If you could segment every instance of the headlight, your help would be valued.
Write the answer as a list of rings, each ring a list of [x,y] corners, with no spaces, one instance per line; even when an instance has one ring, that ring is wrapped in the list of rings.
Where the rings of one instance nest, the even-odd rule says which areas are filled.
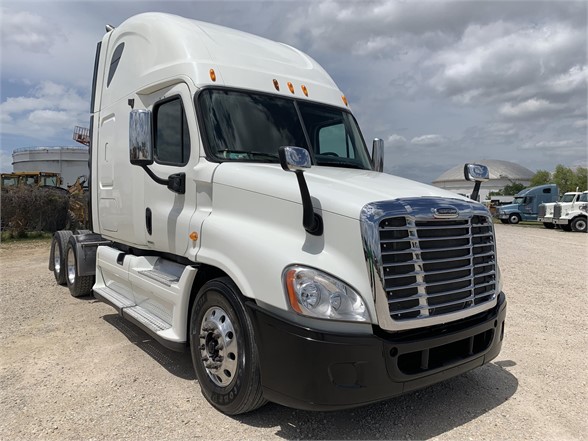
[[[344,283],[323,272],[310,268],[298,266],[287,267],[283,274],[284,282],[290,305],[297,313],[312,317],[335,320],[368,322],[370,319],[368,310],[362,297],[354,290]]]

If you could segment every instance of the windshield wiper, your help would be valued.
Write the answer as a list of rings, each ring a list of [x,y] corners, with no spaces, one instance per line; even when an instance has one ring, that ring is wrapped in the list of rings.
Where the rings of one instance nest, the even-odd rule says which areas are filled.
[[[319,160],[321,161],[317,161],[316,165],[321,166],[335,167],[350,168],[363,170],[367,169],[360,164],[345,162],[333,161],[329,161]]]
[[[253,160],[258,159],[265,160],[271,162],[278,162],[278,154],[263,152],[241,150],[231,149],[224,149],[219,151],[219,153],[224,159],[243,160]]]

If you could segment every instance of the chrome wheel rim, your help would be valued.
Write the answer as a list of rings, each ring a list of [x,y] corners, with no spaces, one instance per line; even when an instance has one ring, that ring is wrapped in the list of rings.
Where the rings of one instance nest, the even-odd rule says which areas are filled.
[[[73,248],[69,248],[67,256],[67,277],[70,285],[73,285],[75,282],[75,276],[76,278],[75,270],[76,272],[75,265],[75,258],[73,250]]]
[[[577,230],[582,232],[586,230],[587,225],[585,220],[581,219],[581,220],[576,221],[575,226]]]
[[[58,245],[56,243],[54,250],[54,260],[53,258],[55,272],[59,274],[61,269],[61,251]]]
[[[239,350],[235,333],[234,327],[228,315],[222,308],[216,306],[208,309],[204,315],[201,324],[199,338],[201,359],[206,372],[211,380],[218,386],[225,387],[229,385],[235,376],[237,371]]]

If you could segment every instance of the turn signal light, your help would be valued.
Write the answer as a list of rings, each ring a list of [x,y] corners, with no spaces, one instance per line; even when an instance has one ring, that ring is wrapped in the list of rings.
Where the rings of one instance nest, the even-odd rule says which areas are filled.
[[[349,106],[347,98],[346,99],[345,95],[342,95],[342,100],[347,107]]]
[[[193,241],[197,241],[199,236],[197,232],[191,232],[189,236],[189,238]]]
[[[294,94],[294,87],[292,83],[290,82],[287,83],[289,89],[292,94]]]
[[[216,81],[216,75],[214,69],[210,69],[209,73],[210,75],[211,80],[214,82]]]
[[[304,95],[308,97],[308,91],[305,85],[302,85],[301,88],[304,94]]]
[[[275,79],[273,79],[273,84],[276,90],[279,91],[280,89],[280,87],[278,81]]]

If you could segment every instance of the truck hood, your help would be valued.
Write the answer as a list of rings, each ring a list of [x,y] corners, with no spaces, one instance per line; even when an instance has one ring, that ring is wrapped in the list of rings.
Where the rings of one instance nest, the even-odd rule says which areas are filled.
[[[319,166],[313,166],[304,173],[315,208],[352,218],[359,219],[361,209],[370,202],[416,197],[440,197],[467,201],[471,200],[452,192],[428,185],[387,174],[372,171]],[[269,164],[226,162],[219,165],[214,174],[213,183],[229,186],[301,204],[300,191],[295,174],[283,170],[279,164]]]
[[[518,204],[506,204],[508,205],[503,205],[498,207],[498,210],[503,212],[518,211],[520,210],[520,205]]]

